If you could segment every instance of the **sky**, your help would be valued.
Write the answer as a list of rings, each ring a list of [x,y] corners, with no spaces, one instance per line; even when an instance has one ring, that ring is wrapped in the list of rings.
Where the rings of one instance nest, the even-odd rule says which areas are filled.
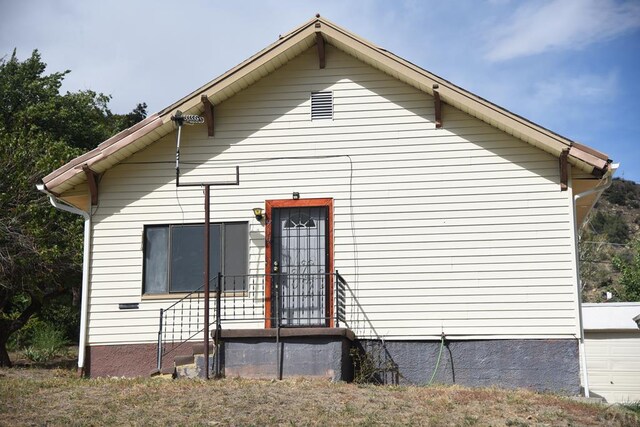
[[[246,59],[291,30],[311,19],[316,13],[423,68],[505,108],[566,137],[602,151],[621,166],[615,176],[640,182],[640,0],[352,0],[348,1],[262,0],[207,1],[123,0],[97,1],[0,0],[0,57],[8,58],[15,47],[21,61],[38,48],[49,72],[69,70],[62,91],[91,90],[111,95],[110,110],[121,114],[130,111],[140,102],[147,102],[149,113],[157,112]]]

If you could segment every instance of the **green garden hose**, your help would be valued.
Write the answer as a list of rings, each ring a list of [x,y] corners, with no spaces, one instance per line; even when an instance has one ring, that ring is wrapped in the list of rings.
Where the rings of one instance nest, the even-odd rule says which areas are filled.
[[[431,377],[427,385],[431,385],[435,377],[438,370],[441,359],[442,353],[444,347],[445,337],[444,332],[441,337],[441,343],[439,352],[435,367]]]

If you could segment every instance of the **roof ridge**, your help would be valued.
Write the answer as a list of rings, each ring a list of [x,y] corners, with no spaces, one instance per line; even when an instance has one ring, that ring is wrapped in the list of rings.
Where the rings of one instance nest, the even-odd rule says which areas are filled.
[[[431,95],[437,91],[442,101],[547,152],[558,157],[563,150],[570,149],[569,156],[570,162],[580,168],[597,176],[607,173],[609,160],[607,155],[571,140],[485,99],[391,52],[376,45],[317,14],[315,17],[290,31],[237,65],[141,122],[113,136],[89,152],[69,162],[46,176],[43,181],[53,192],[59,188],[63,192],[82,181],[81,171],[73,170],[84,161],[90,166],[97,164],[97,172],[102,172],[100,163],[112,154],[156,130],[156,134],[161,136],[170,133],[173,125],[169,116],[179,108],[185,112],[194,111],[202,107],[201,96],[218,96],[217,102],[221,102],[255,81],[270,73],[316,42],[316,33],[321,32],[328,43],[344,51],[346,47],[354,52],[347,52],[367,64]],[[150,137],[127,150],[128,155],[152,143],[157,139]],[[102,166],[105,170],[115,163],[111,161]],[[286,54],[293,49],[293,55]]]

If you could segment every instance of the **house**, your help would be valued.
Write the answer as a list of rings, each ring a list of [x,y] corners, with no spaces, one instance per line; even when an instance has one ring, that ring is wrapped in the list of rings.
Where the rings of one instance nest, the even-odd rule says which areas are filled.
[[[229,375],[314,374],[346,380],[351,375],[349,349],[355,346],[378,367],[377,376],[408,383],[451,382],[474,385],[497,385],[579,393],[579,355],[583,349],[575,233],[616,169],[604,154],[559,135],[487,101],[317,16],[209,83],[46,176],[40,186],[55,206],[85,216],[85,265],[79,368],[91,375],[145,375],[158,364],[161,369],[181,358],[194,362],[190,342],[200,342],[205,361],[215,352],[217,373]],[[210,330],[217,347],[209,349],[209,335]]]
[[[640,317],[640,303],[628,302],[610,302],[606,303],[587,303],[583,305],[586,354],[586,362],[589,378],[589,384],[592,394],[603,398],[610,403],[619,403],[640,401],[640,362],[638,358],[640,351],[640,328],[635,319]]]

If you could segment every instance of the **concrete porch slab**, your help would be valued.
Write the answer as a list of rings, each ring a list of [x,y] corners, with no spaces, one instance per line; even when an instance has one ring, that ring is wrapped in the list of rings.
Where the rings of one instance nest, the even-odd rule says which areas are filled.
[[[351,341],[355,340],[355,334],[350,329],[344,328],[280,328],[280,337],[343,337]],[[221,339],[256,338],[275,338],[278,333],[278,328],[271,328],[267,329],[221,329]],[[215,336],[215,330],[211,332],[212,339]]]
[[[344,328],[281,328],[279,335],[277,329],[222,329],[221,334],[220,363],[225,377],[263,378],[314,377],[325,378],[335,381],[351,381],[353,377],[353,365],[350,353],[355,336],[351,330]]]

